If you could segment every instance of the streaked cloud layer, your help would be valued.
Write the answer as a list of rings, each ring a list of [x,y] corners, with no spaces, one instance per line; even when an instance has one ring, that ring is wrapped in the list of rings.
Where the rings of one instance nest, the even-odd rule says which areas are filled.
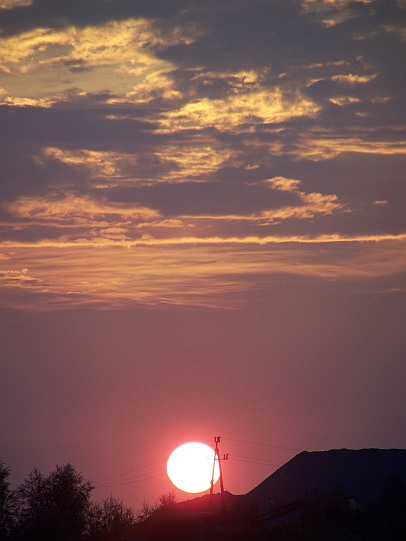
[[[404,289],[406,128],[405,103],[406,4],[401,1],[313,1],[159,2],[71,2],[38,0],[2,3],[0,11],[1,188],[1,283],[3,303],[9,306],[39,307],[94,304],[124,306],[133,303],[227,303],[227,290],[256,288],[275,272],[360,280],[392,276],[394,288]]]

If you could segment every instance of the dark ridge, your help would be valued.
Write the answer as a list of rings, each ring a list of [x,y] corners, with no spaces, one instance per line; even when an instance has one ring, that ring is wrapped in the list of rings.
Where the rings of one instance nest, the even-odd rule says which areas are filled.
[[[384,481],[391,475],[400,475],[406,482],[406,450],[400,449],[364,449],[358,450],[341,449],[335,450],[309,452],[304,451],[297,455],[243,497],[245,502],[254,502],[258,505],[260,512],[266,512],[273,508],[277,508],[303,499],[306,494],[310,496],[314,493],[327,495],[337,489],[341,489],[348,498],[352,497],[361,504],[365,504],[369,498],[378,498]]]

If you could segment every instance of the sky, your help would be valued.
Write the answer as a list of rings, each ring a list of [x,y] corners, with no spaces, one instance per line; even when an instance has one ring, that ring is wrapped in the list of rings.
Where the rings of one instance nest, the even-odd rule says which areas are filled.
[[[339,448],[406,448],[406,0],[0,0],[0,455],[12,471],[12,483],[19,484],[35,466],[46,472],[69,462],[95,483],[94,500],[113,495],[136,509],[174,488],[165,474],[165,462],[174,448],[188,440],[214,445],[213,437],[221,436],[220,453],[230,453],[223,465],[224,488],[235,494],[245,494],[298,452]]]

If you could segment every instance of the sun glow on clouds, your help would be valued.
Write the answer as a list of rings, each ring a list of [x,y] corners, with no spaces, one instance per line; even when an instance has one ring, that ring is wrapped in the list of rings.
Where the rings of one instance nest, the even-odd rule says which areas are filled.
[[[99,91],[108,77],[110,90],[120,96],[126,95],[144,101],[148,99],[148,88],[153,97],[160,95],[172,97],[179,94],[172,89],[172,83],[167,74],[172,67],[170,63],[158,59],[151,51],[154,47],[191,41],[186,32],[179,31],[163,36],[152,30],[150,22],[142,19],[133,19],[121,22],[110,22],[101,27],[86,27],[82,29],[71,27],[61,30],[42,28],[35,29],[14,37],[0,38],[0,80],[7,92],[2,102],[15,103],[24,99],[43,104],[46,97],[52,103],[61,99],[63,91],[69,88],[78,87],[87,92]]]
[[[331,131],[317,128],[304,131],[301,137],[298,138],[296,144],[287,149],[278,144],[274,144],[271,146],[273,154],[280,155],[289,154],[299,159],[306,159],[316,161],[330,159],[336,156],[346,153],[356,153],[390,155],[406,155],[406,141],[402,139],[401,140],[389,141],[383,138],[379,141],[378,137],[374,137],[373,131],[364,130],[364,137],[351,135],[347,137],[341,137]]]
[[[197,179],[202,175],[215,171],[233,156],[233,152],[228,149],[222,149],[213,141],[212,145],[202,144],[198,145],[187,143],[183,145],[161,145],[155,152],[155,158],[159,158],[162,170],[152,178],[143,179],[139,174],[138,158],[143,158],[145,153],[130,153],[105,151],[77,150],[69,150],[49,147],[42,150],[42,154],[47,158],[52,158],[73,166],[79,166],[87,170],[91,176],[91,184],[103,186],[125,185],[135,181],[150,184],[163,181],[172,182],[181,182],[191,179]],[[41,161],[41,156],[37,159]]]
[[[3,204],[3,208],[14,218],[10,228],[26,228],[33,224],[62,229],[64,239],[91,238],[111,238],[112,231],[121,238],[137,239],[139,228],[178,229],[186,224],[190,227],[202,226],[206,222],[216,220],[217,224],[234,222],[238,225],[249,220],[251,226],[261,226],[294,218],[299,219],[309,219],[321,214],[328,215],[346,208],[338,202],[336,195],[325,195],[318,193],[307,193],[300,189],[300,181],[283,177],[275,177],[264,182],[272,190],[291,193],[297,197],[298,203],[295,207],[291,205],[276,209],[271,209],[244,216],[236,214],[228,215],[182,215],[168,220],[156,210],[133,203],[111,203],[104,199],[93,199],[88,195],[78,196],[71,192],[55,191],[44,197],[22,197],[12,202]]]
[[[271,190],[295,194],[299,205],[271,209],[249,216],[182,216],[167,218],[154,210],[134,204],[114,203],[61,191],[42,197],[22,197],[2,206],[13,219],[9,224],[3,223],[3,227],[21,231],[34,225],[42,227],[42,234],[36,241],[26,242],[4,241],[0,247],[3,255],[0,288],[7,293],[2,301],[7,306],[10,298],[25,308],[45,309],[50,306],[59,307],[88,305],[122,307],[135,303],[152,304],[160,303],[197,304],[208,306],[233,306],[236,297],[258,287],[264,277],[284,273],[327,279],[371,279],[400,272],[405,262],[405,236],[381,235],[351,236],[318,234],[311,236],[302,235],[260,234],[265,225],[296,219],[302,221],[347,210],[333,194],[307,193],[303,188],[300,180],[278,176],[266,180],[264,184]],[[350,247],[320,258],[320,246],[348,245],[365,243],[369,245],[355,256]],[[242,235],[239,229],[244,222],[249,223],[252,235]],[[60,231],[59,237],[54,240],[47,238],[48,227],[51,232]],[[224,224],[233,224],[227,233],[219,234]],[[214,222],[217,235],[208,235],[212,230],[207,224]],[[186,233],[186,226],[195,228],[194,236]],[[19,301],[12,291],[22,293]],[[77,155],[72,155],[72,163],[77,164]]]
[[[37,245],[15,246],[15,255],[5,261],[0,276],[0,286],[4,293],[17,288],[27,294],[16,303],[35,309],[46,309],[50,307],[79,306],[93,305],[123,307],[136,303],[149,304],[164,303],[235,307],[235,294],[244,297],[244,292],[260,287],[261,282],[281,273],[336,280],[356,280],[375,279],[403,271],[406,263],[406,235],[401,238],[364,239],[371,240],[357,256],[350,247],[362,239],[303,239],[303,245],[297,238],[285,239],[289,249],[279,245],[281,239],[257,239],[257,247],[252,239],[221,239],[220,245],[213,238],[199,244],[199,239],[179,239],[177,244],[154,243],[152,239],[120,247],[111,241],[93,245],[82,242],[74,244],[44,242]],[[344,246],[339,254],[327,248],[336,241]],[[31,262],[29,269],[16,270],[27,260]],[[5,293],[1,305],[9,305],[9,296]],[[320,259],[320,248],[325,246],[324,258]],[[315,246],[310,251],[307,243]]]
[[[96,151],[84,149],[78,150],[69,150],[49,147],[43,149],[42,152],[45,157],[56,159],[64,163],[75,166],[80,166],[88,169],[95,179],[99,182],[104,179],[109,179],[110,183],[118,182],[123,178],[122,169],[130,167],[135,168],[137,163],[137,156],[133,154],[121,152],[103,151]]]
[[[22,6],[28,6],[32,4],[33,0],[0,0],[0,9],[11,9],[15,7]]]
[[[335,26],[348,20],[354,17],[355,15],[350,6],[353,4],[353,0],[302,0],[302,7],[305,13],[311,14],[317,18],[321,23],[327,27]],[[373,3],[373,0],[358,0],[358,3],[366,5]]]
[[[277,87],[272,90],[268,89],[256,90],[239,94],[233,94],[222,100],[204,98],[197,101],[188,103],[179,110],[168,112],[161,122],[163,132],[169,132],[176,130],[195,128],[202,129],[212,127],[226,131],[232,126],[236,129],[240,126],[245,130],[245,125],[261,123],[277,123],[293,117],[307,116],[316,114],[318,109],[315,104],[297,94],[292,98],[284,95],[281,89]]]
[[[94,237],[97,233],[103,237],[106,232],[117,231],[123,233],[128,232],[128,228],[134,221],[150,219],[155,220],[159,214],[150,209],[136,205],[129,206],[109,203],[102,201],[93,200],[88,196],[79,197],[71,193],[34,198],[24,197],[3,206],[13,217],[20,221],[19,227],[23,228],[35,224],[39,224],[54,228],[62,228],[65,240],[69,229],[73,230],[71,235],[78,236]],[[11,227],[16,227],[15,222]],[[81,228],[79,233],[77,227]]]
[[[215,39],[217,27],[193,18],[194,6],[164,23],[143,17],[55,29],[43,25],[0,39],[0,99],[15,116],[5,116],[22,141],[22,151],[12,137],[7,148],[23,153],[30,170],[16,173],[22,185],[30,178],[30,191],[13,191],[14,176],[5,178],[8,190],[1,206],[0,223],[4,240],[1,246],[2,289],[41,292],[42,302],[126,305],[133,302],[158,302],[222,304],[226,295],[257,288],[264,275],[276,273],[301,274],[329,279],[380,276],[401,271],[405,241],[401,222],[385,225],[397,203],[382,183],[375,186],[373,200],[363,206],[365,222],[381,224],[369,233],[359,217],[363,193],[352,195],[345,178],[339,188],[329,179],[338,157],[387,158],[402,159],[406,152],[404,128],[396,111],[396,95],[386,83],[382,66],[368,51],[366,42],[378,34],[383,39],[403,40],[405,35],[394,23],[376,24],[367,39],[346,29],[345,21],[366,17],[372,26],[376,3],[364,0],[355,4],[349,0],[302,0],[295,19],[325,39],[332,32],[334,56],[309,40],[297,59],[280,37],[284,58],[270,45],[266,59],[261,52],[273,35],[268,31],[243,52],[248,56],[239,66],[237,51],[229,66],[219,58],[233,40],[232,25],[226,29],[213,58],[207,58],[207,37]],[[13,120],[46,108],[49,115],[41,142],[36,143],[33,127],[29,146],[24,120]],[[63,125],[71,111],[87,110],[90,128]],[[3,0],[2,8],[29,5],[28,1]],[[351,52],[339,47],[341,39],[351,43]],[[335,255],[320,256],[320,246]],[[55,132],[55,118],[62,123]],[[99,139],[100,125],[105,131]]]
[[[213,141],[213,145],[205,145],[204,142],[199,145],[184,145],[184,147],[177,145],[163,146],[161,151],[157,152],[157,156],[161,159],[163,163],[173,164],[174,167],[159,179],[171,182],[179,182],[198,179],[203,175],[216,171],[235,154],[232,150],[219,148]]]

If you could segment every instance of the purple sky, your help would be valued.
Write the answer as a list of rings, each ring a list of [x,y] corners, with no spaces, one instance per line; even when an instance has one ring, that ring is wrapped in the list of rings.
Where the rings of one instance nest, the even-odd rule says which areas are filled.
[[[112,493],[136,509],[173,488],[165,474],[165,462],[174,448],[190,439],[212,444],[214,436],[222,436],[221,451],[231,453],[224,467],[225,488],[235,493],[247,492],[300,450],[373,447],[406,447],[406,61],[406,0],[114,0],[0,0],[0,253],[1,457],[13,470],[12,482],[20,483],[35,465],[46,473],[68,461],[99,486],[92,495],[98,500]],[[111,487],[99,482],[110,477]]]

